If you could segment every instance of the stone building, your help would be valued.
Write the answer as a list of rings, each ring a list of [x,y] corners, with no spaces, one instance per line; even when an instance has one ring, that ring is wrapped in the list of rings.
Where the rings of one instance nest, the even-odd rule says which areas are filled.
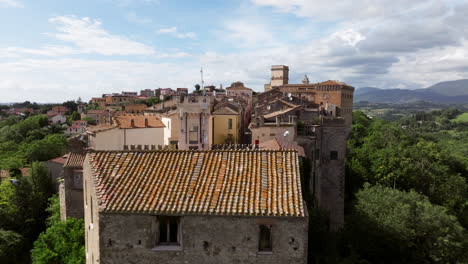
[[[98,151],[88,153],[84,166],[85,221],[86,243],[86,264],[143,263],[266,263],[271,264],[282,263],[307,263],[308,229],[308,216],[301,190],[298,155],[296,151],[262,151],[254,150],[218,151],[197,151],[164,150],[166,151],[115,152]]]
[[[309,174],[305,178],[308,189],[315,197],[317,206],[327,211],[329,216],[329,230],[336,230],[340,229],[344,222],[344,195],[346,140],[351,127],[352,117],[352,104],[354,88],[346,84],[335,81],[329,81],[313,84],[309,84],[309,79],[306,75],[301,84],[289,84],[289,67],[278,65],[271,68],[271,82],[265,86],[265,92],[255,95],[254,101],[252,120],[249,127],[252,133],[252,143],[259,145],[261,149],[281,149],[280,143],[275,144],[275,140],[285,145],[299,144],[303,149],[311,168]]]
[[[272,89],[277,89],[285,95],[293,95],[300,98],[303,98],[318,105],[320,109],[329,110],[330,113],[336,116],[344,118],[347,127],[351,127],[352,117],[352,112],[354,87],[338,81],[330,80],[318,83],[309,83],[309,79],[306,75],[301,84],[289,84],[289,67],[282,65],[276,65],[271,67],[271,80],[269,84],[265,84],[265,91],[269,91]],[[330,112],[330,108],[335,108],[335,112]]]
[[[83,152],[70,152],[63,167],[62,176],[62,180],[59,186],[60,210],[61,219],[64,220],[69,217],[78,218],[84,218],[83,197],[83,164],[86,154]]]

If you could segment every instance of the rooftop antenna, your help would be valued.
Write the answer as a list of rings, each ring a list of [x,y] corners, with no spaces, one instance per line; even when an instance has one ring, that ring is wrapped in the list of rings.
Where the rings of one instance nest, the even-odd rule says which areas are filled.
[[[203,69],[202,67],[200,71],[201,77],[201,90],[203,91],[204,90],[204,86],[203,73]]]

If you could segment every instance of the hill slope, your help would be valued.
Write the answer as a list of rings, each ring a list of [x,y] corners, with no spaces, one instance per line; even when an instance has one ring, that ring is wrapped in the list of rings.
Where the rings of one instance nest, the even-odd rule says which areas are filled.
[[[356,89],[355,94],[355,102],[366,101],[377,103],[408,103],[418,101],[424,101],[443,104],[452,103],[460,104],[461,103],[468,103],[468,79],[453,81],[445,82],[441,82],[429,87],[430,88],[412,90],[406,89],[383,89],[371,87],[365,87]]]

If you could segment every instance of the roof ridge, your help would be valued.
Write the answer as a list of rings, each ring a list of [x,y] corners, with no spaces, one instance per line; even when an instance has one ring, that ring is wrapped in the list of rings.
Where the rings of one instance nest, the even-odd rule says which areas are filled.
[[[170,149],[166,149],[144,150],[99,150],[90,149],[84,153],[141,153],[147,153],[170,152],[201,152],[213,153],[220,152],[297,152],[297,150],[291,149],[278,150],[258,149],[219,149],[197,150],[192,150]]]

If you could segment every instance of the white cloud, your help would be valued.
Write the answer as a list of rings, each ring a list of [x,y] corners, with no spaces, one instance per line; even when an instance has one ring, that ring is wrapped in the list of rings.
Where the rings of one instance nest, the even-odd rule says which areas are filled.
[[[254,21],[242,18],[239,19],[226,21],[224,24],[225,31],[221,33],[224,38],[229,41],[235,46],[248,47],[270,46],[276,42],[273,36],[273,30],[270,29],[268,25],[262,22],[258,21]]]
[[[162,28],[157,31],[158,34],[167,34],[173,36],[177,38],[183,39],[187,38],[194,39],[197,37],[196,33],[192,32],[183,32],[183,33],[178,31],[177,27],[169,27],[167,28]]]
[[[22,8],[25,6],[22,3],[16,0],[0,0],[0,6],[6,6],[11,7]]]
[[[86,17],[82,18],[59,16],[49,19],[50,22],[56,25],[59,32],[51,35],[60,40],[72,43],[83,53],[95,53],[105,55],[150,55],[155,54],[155,50],[151,47],[135,41],[130,40],[123,36],[114,35],[110,33],[102,28],[102,23],[98,20],[91,19]]]

